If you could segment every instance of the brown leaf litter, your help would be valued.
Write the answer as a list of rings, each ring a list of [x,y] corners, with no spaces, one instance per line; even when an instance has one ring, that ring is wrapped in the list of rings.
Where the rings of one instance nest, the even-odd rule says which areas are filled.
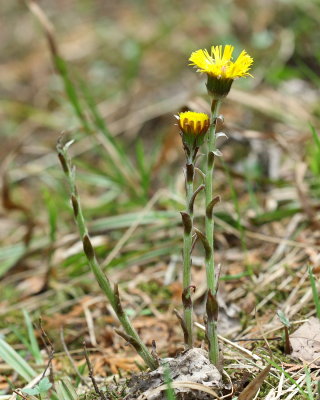
[[[292,356],[299,359],[304,362],[311,363],[311,366],[316,367],[320,367],[320,319],[312,317],[297,329],[294,333],[290,335],[290,341],[292,348]]]

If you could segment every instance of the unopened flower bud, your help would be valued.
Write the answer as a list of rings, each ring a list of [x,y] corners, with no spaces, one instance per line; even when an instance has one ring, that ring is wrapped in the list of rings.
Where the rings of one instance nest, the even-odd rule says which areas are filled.
[[[178,119],[178,124],[180,129],[182,138],[184,145],[189,151],[191,155],[194,154],[194,150],[198,148],[203,142],[205,135],[209,128],[210,124],[210,119],[208,115],[203,113],[194,112],[190,111],[180,113],[177,117]]]

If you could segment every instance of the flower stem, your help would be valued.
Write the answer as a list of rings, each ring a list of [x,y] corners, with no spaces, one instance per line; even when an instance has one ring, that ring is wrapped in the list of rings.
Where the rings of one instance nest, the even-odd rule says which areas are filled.
[[[193,310],[191,298],[191,257],[192,239],[193,217],[193,205],[191,204],[192,200],[194,185],[194,168],[193,161],[187,160],[186,171],[186,213],[190,216],[189,222],[190,222],[189,226],[184,228],[183,249],[183,300],[184,316],[184,320],[186,327],[187,333],[186,344],[190,349],[193,345],[193,327],[192,314]]]
[[[155,370],[158,366],[158,364],[140,338],[124,310],[122,308],[117,285],[114,290],[109,280],[102,270],[97,260],[94,249],[91,243],[85,222],[75,181],[75,170],[67,153],[68,144],[64,145],[59,140],[57,147],[58,154],[62,167],[67,178],[70,189],[71,200],[75,219],[83,245],[84,251],[89,265],[100,287],[108,299],[118,318],[123,328],[127,335],[129,343],[132,343],[138,353],[150,369]]]
[[[216,119],[220,108],[221,100],[216,100],[212,99],[211,116],[211,123],[207,138],[207,157],[205,175],[206,173],[205,182],[205,198],[206,206],[205,227],[206,237],[211,248],[211,252],[210,256],[206,261],[206,273],[208,290],[214,297],[216,294],[216,282],[215,275],[214,252],[214,223],[212,211],[210,204],[213,198],[213,185],[214,163],[214,153],[216,149]],[[209,344],[209,359],[214,365],[218,365],[219,357],[219,351],[216,327],[216,321],[212,320],[208,320],[207,332]]]

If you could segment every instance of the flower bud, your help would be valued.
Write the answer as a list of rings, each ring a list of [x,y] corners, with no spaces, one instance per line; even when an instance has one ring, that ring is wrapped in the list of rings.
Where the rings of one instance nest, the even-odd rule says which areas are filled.
[[[203,143],[205,135],[209,128],[210,124],[210,119],[208,115],[203,113],[194,112],[190,111],[180,113],[177,117],[180,130],[184,146],[188,150],[190,155],[193,155],[195,150]]]

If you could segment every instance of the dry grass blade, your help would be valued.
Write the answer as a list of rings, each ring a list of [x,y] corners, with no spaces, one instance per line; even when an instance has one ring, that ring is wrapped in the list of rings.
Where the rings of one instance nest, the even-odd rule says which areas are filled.
[[[187,388],[204,392],[209,394],[213,396],[217,399],[221,399],[222,398],[218,396],[216,392],[208,387],[198,383],[190,382],[184,382],[180,381],[182,382],[172,382],[171,385],[172,388]],[[145,400],[158,393],[167,389],[167,385],[163,385],[144,393],[139,396],[137,400]]]
[[[239,400],[252,400],[261,386],[268,375],[270,371],[272,365],[268,365],[264,370],[259,373],[256,377],[241,393],[238,399]]]

